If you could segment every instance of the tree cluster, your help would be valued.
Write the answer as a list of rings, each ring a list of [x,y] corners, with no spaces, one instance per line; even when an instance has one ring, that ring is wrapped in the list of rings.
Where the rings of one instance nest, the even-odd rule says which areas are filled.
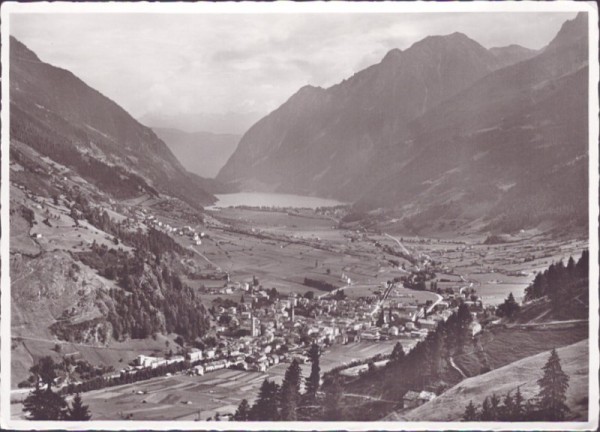
[[[502,304],[497,308],[496,313],[498,316],[511,318],[520,311],[520,306],[516,301],[512,293],[510,293]]]
[[[302,377],[300,367],[297,360],[293,360],[285,373],[281,387],[274,382],[265,379],[262,384],[256,402],[250,407],[246,398],[241,402],[234,416],[234,420],[241,421],[294,421],[298,419],[298,410],[301,403],[301,396],[300,389]]]
[[[314,342],[310,347],[308,355],[311,362],[311,373],[305,380],[305,392],[301,393],[302,376],[299,362],[295,358],[286,371],[281,386],[267,379],[263,381],[256,402],[251,406],[246,399],[241,402],[234,416],[234,420],[241,421],[290,421],[314,419],[322,416],[322,411],[317,399],[321,380],[319,361],[321,353],[320,347]]]
[[[528,301],[547,296],[551,301],[555,308],[559,308],[565,300],[569,298],[576,289],[588,286],[589,258],[589,252],[585,250],[576,264],[572,257],[570,257],[566,266],[560,261],[550,265],[548,269],[543,272],[537,274],[533,282],[525,289],[525,300]]]
[[[129,338],[145,338],[155,333],[166,332],[174,332],[191,341],[205,334],[210,325],[208,315],[200,299],[191,288],[183,283],[179,277],[168,268],[166,263],[161,264],[161,256],[168,254],[180,254],[186,251],[167,234],[152,228],[146,233],[139,231],[130,231],[115,223],[107,214],[89,206],[86,199],[77,195],[76,200],[78,207],[89,220],[99,228],[115,234],[125,243],[136,248],[132,256],[121,249],[110,249],[105,245],[92,244],[91,250],[77,254],[79,259],[108,279],[115,280],[122,289],[111,289],[108,294],[113,300],[106,319],[112,324],[112,335],[117,341]]]
[[[43,357],[29,370],[36,378],[36,388],[28,395],[23,404],[23,410],[26,414],[28,419],[33,420],[50,420],[86,421],[91,419],[91,415],[87,406],[84,405],[80,395],[76,394],[70,406],[66,401],[63,395],[52,390],[56,378],[58,365],[55,364],[51,357]]]
[[[468,404],[463,415],[463,421],[563,421],[570,410],[566,404],[566,394],[569,378],[561,368],[560,361],[556,350],[552,350],[550,356],[543,368],[543,376],[538,380],[539,392],[533,399],[524,399],[519,387],[513,397],[510,391],[501,398],[495,394],[485,398],[480,407],[476,407],[471,400]]]
[[[390,362],[383,367],[367,371],[357,380],[348,384],[353,388],[359,389],[368,386],[375,386],[382,389],[385,398],[400,401],[405,393],[410,390],[423,389],[443,381],[451,368],[449,358],[462,352],[471,338],[470,326],[472,318],[467,306],[463,303],[447,320],[439,323],[435,330],[430,332],[425,339],[421,341],[408,353],[404,354],[402,347],[397,345],[393,350]]]
[[[335,290],[340,287],[322,280],[313,279],[306,277],[304,279],[304,285],[321,290],[321,291],[325,291],[329,292]]]

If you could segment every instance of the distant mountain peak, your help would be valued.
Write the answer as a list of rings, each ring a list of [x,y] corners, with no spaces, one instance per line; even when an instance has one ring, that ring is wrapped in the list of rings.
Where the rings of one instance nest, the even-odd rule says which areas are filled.
[[[561,27],[561,28],[555,37],[550,43],[547,48],[552,48],[561,45],[568,45],[584,38],[587,36],[587,22],[588,16],[586,12],[580,12],[573,19],[565,21]]]
[[[315,86],[308,84],[303,86],[298,90],[297,94],[302,93],[314,93],[319,92],[324,90],[323,88],[319,86]]]
[[[444,46],[450,44],[455,44],[459,43],[464,44],[466,43],[483,48],[479,43],[469,37],[465,34],[460,32],[455,32],[450,34],[444,35],[436,35],[428,36],[417,42],[412,45],[410,49],[426,46]]]
[[[506,46],[496,47],[489,48],[489,52],[495,56],[499,63],[506,66],[517,63],[521,61],[526,60],[536,55],[540,51],[527,48],[520,45],[515,44],[511,44]]]
[[[310,101],[317,97],[318,97],[325,93],[325,89],[321,87],[310,85],[305,85],[298,90],[289,100],[303,100]]]
[[[390,50],[389,50],[384,57],[383,56],[382,62],[387,62],[391,60],[395,60],[401,56],[402,52],[403,51],[398,48],[394,48]]]

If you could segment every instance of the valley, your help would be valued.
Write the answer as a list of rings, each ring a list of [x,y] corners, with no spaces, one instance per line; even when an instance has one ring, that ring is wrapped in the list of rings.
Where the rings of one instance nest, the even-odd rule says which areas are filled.
[[[10,132],[8,189],[10,260],[10,366],[10,419],[79,420],[87,416],[80,395],[94,420],[171,421],[487,421],[592,420],[588,405],[589,343],[594,340],[590,308],[597,292],[590,261],[590,240],[588,87],[589,69],[588,12],[558,14],[536,47],[482,44],[450,19],[438,32],[402,41],[376,38],[377,49],[364,58],[336,66],[335,81],[324,81],[301,56],[287,62],[258,53],[281,50],[287,39],[250,37],[242,50],[203,50],[206,38],[189,39],[189,50],[163,52],[168,71],[151,62],[148,87],[134,98],[121,90],[124,106],[135,107],[136,116],[85,82],[102,82],[46,62],[31,49],[10,35]],[[126,77],[131,59],[144,71],[145,49],[111,67]],[[549,404],[547,373],[561,381]],[[262,96],[242,101],[242,81]],[[290,92],[282,77],[294,82],[316,82]],[[102,89],[113,95],[122,80]],[[188,31],[204,31],[202,26],[182,26]],[[333,55],[322,51],[315,64]]]
[[[588,244],[585,239],[559,239],[534,231],[523,231],[493,245],[485,235],[473,234],[457,236],[442,232],[437,238],[416,237],[398,232],[384,233],[375,228],[341,228],[341,221],[348,210],[345,206],[310,208],[223,207],[205,211],[202,223],[190,225],[190,232],[200,233],[197,241],[190,235],[180,235],[178,227],[186,227],[190,220],[181,220],[177,214],[161,208],[161,201],[148,200],[126,207],[116,204],[104,207],[112,219],[147,229],[150,225],[169,233],[182,247],[195,252],[184,257],[181,264],[188,270],[182,280],[196,291],[207,309],[223,303],[238,304],[242,299],[275,289],[281,298],[303,297],[310,293],[326,299],[328,294],[305,284],[305,278],[323,281],[341,288],[349,300],[381,299],[388,281],[404,277],[425,259],[435,270],[435,277],[427,284],[436,283],[437,293],[459,295],[465,290],[479,298],[483,308],[495,308],[511,293],[519,301],[536,273],[556,261],[579,257]],[[116,409],[125,418],[140,420],[211,418],[233,412],[243,398],[254,399],[265,377],[280,383],[288,364],[282,362],[263,371],[221,370],[198,377],[178,374],[86,393],[86,399],[98,419],[110,419]],[[90,250],[92,243],[115,247],[113,236],[81,221],[75,230],[68,205],[54,204],[52,199],[37,196],[24,186],[12,188],[13,205],[33,209],[32,227],[15,214],[11,235],[16,240],[13,244],[13,292],[23,293],[34,275],[16,262]],[[40,320],[40,314],[17,308],[14,304],[12,388],[28,377],[28,369],[40,356],[51,355],[59,361],[63,356],[74,355],[94,365],[122,369],[141,355],[159,356],[178,346],[174,335],[123,342],[89,343],[62,342],[47,330],[57,315]],[[388,356],[398,340],[407,351],[421,339],[402,333],[386,336],[387,340],[335,343],[320,358],[323,372],[356,361],[366,361],[378,355]],[[405,288],[396,283],[390,295],[382,304],[382,309],[437,304],[442,297],[435,292]],[[85,285],[96,290],[108,290],[116,284],[78,262]],[[20,416],[19,400],[27,394],[25,390],[14,390],[15,418]],[[458,367],[470,374],[468,355],[456,359]],[[219,323],[215,321],[209,333],[219,338]],[[310,372],[308,365],[302,365],[304,377]],[[255,282],[257,291],[252,295],[249,289]],[[379,312],[375,308],[370,314],[373,320]],[[129,246],[119,244],[119,248],[130,252]],[[573,340],[588,337],[582,333]],[[35,252],[28,258],[34,244]]]

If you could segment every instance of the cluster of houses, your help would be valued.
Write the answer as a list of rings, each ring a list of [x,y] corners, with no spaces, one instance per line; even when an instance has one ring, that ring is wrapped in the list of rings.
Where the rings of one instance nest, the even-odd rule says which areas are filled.
[[[206,237],[205,232],[198,232],[193,228],[191,226],[175,227],[165,222],[160,221],[156,216],[152,214],[145,208],[143,208],[134,211],[134,215],[137,220],[142,221],[148,226],[165,232],[170,234],[189,237],[196,245],[202,245],[202,239]]]

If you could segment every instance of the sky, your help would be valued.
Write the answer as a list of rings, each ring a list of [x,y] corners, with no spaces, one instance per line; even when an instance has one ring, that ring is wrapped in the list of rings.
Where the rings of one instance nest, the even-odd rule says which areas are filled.
[[[549,43],[565,20],[573,18],[575,13],[488,12],[477,13],[299,14],[114,14],[15,14],[11,15],[10,32],[46,62],[69,70],[88,84],[118,103],[136,118],[151,114],[170,116],[187,116],[196,114],[255,113],[262,116],[276,108],[305,84],[328,87],[381,60],[391,48],[405,49],[426,36],[462,32],[487,48],[515,44],[537,49]]]

